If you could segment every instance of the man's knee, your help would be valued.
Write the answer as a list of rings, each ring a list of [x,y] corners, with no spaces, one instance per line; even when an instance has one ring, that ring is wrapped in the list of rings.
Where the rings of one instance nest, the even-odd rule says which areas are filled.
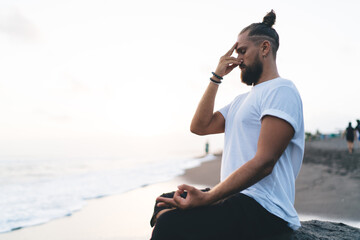
[[[175,239],[179,239],[177,233],[178,229],[181,227],[177,226],[176,215],[176,210],[172,210],[164,213],[160,215],[156,222],[156,224],[153,231],[151,240]]]

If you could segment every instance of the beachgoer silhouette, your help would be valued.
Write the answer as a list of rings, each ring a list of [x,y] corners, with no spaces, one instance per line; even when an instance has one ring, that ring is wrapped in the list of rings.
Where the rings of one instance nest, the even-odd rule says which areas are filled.
[[[357,125],[355,128],[356,132],[357,130],[358,138],[358,142],[360,147],[360,120],[359,119],[355,121],[357,121]]]
[[[355,130],[352,126],[351,122],[349,122],[348,126],[345,130],[343,134],[345,135],[347,143],[349,153],[351,154],[353,151],[353,146],[355,134]]]
[[[207,156],[209,152],[209,142],[206,142],[205,147],[205,152]]]

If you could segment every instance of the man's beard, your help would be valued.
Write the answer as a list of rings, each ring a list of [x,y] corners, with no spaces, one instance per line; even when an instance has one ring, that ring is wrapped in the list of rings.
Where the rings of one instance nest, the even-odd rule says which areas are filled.
[[[263,65],[259,58],[259,56],[257,56],[252,66],[246,66],[244,70],[241,71],[241,78],[242,82],[249,86],[254,85],[256,85],[260,78],[262,74],[263,70]]]

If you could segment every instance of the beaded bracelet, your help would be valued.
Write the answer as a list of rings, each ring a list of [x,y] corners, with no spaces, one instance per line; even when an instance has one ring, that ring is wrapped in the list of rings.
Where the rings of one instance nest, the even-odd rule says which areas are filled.
[[[216,84],[217,85],[219,85],[223,82],[219,81],[221,82],[215,80],[211,78],[210,77],[210,81]]]
[[[213,75],[220,80],[224,80],[222,79],[224,78],[218,75],[214,72],[212,72]]]

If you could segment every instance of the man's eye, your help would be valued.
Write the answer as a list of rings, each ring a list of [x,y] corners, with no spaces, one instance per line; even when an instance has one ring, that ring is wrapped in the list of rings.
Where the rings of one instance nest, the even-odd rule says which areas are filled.
[[[244,49],[239,49],[238,52],[238,54],[245,54],[246,50]]]

